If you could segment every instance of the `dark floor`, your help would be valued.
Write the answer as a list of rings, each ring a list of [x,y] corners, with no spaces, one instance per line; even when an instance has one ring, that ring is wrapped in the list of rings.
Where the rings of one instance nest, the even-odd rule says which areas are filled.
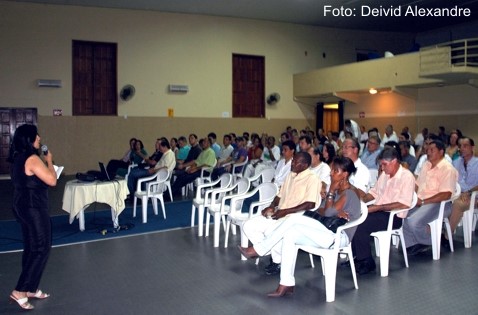
[[[312,270],[306,253],[300,253],[296,267],[296,290],[294,295],[279,299],[266,298],[266,293],[273,291],[279,283],[279,276],[265,276],[263,269],[270,259],[263,257],[258,267],[251,261],[241,261],[236,246],[240,241],[239,236],[230,237],[229,248],[212,248],[212,229],[209,238],[198,238],[196,227],[54,248],[41,283],[41,288],[53,295],[49,299],[42,301],[32,301],[36,308],[34,314],[62,315],[75,314],[272,314],[429,314],[478,314],[477,284],[478,276],[475,272],[478,259],[478,237],[474,235],[475,248],[464,249],[460,228],[455,237],[455,254],[444,250],[440,261],[432,261],[431,252],[419,257],[409,257],[410,268],[405,268],[400,252],[392,249],[389,278],[380,278],[379,272],[358,277],[359,290],[355,290],[349,268],[339,267],[337,275],[336,302],[325,303],[325,287],[318,257],[316,260],[316,268]],[[0,254],[0,314],[17,314],[24,313],[17,306],[8,304],[7,299],[17,280],[21,266],[21,252]],[[62,213],[61,202],[62,188],[57,187],[58,191],[51,191],[52,214]],[[1,187],[0,193],[3,213],[7,191]]]

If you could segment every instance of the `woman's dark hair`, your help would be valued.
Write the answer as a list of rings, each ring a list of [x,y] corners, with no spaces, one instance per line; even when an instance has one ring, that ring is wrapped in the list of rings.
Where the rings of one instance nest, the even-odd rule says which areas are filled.
[[[356,168],[352,160],[349,158],[341,156],[335,156],[332,162],[335,168],[336,167],[337,167],[343,171],[349,173],[349,176],[355,173],[357,169]]]
[[[325,160],[323,153],[322,153],[321,157],[322,161],[328,163],[326,164],[330,164],[336,155],[336,152],[334,147],[330,142],[329,144],[328,142],[324,144],[322,150],[322,152],[324,148],[326,148],[329,156],[329,159],[327,160]]]
[[[24,153],[28,156],[35,154],[39,155],[38,149],[34,148],[33,143],[35,142],[38,132],[36,125],[25,124],[18,127],[15,132],[13,138],[10,148],[9,155],[7,160],[12,163],[16,155],[20,153]]]
[[[142,141],[138,139],[137,138],[136,143],[140,143],[140,148],[143,149],[144,149],[144,146]]]
[[[173,141],[177,144],[176,145],[178,144],[178,139],[176,137],[172,137],[171,140],[175,140]]]

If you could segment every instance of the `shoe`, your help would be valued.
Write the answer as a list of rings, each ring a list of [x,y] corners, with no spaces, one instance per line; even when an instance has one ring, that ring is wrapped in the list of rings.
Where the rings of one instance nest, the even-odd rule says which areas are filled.
[[[27,292],[27,296],[28,298],[45,299],[49,297],[50,295],[50,294],[42,292],[41,290],[37,290],[36,293]]]
[[[450,245],[449,241],[445,236],[443,233],[441,236],[441,246],[442,246],[446,249],[450,250]]]
[[[407,248],[407,252],[408,256],[415,256],[425,252],[429,250],[430,246],[429,245],[419,244],[415,244],[415,245],[408,247]]]
[[[247,258],[248,259],[254,259],[259,257],[259,256],[252,246],[250,247],[245,248],[238,245],[237,247],[243,256]]]
[[[280,274],[280,270],[281,266],[282,265],[272,262],[267,266],[265,267],[265,271],[266,275],[275,275]]]
[[[368,257],[368,258],[361,260],[356,261],[355,263],[356,271],[359,275],[363,275],[367,274],[376,270],[376,265],[374,260],[372,257]]]
[[[294,286],[289,286],[279,285],[275,291],[266,295],[269,297],[276,298],[284,296],[293,294],[294,290]]]
[[[16,298],[12,293],[10,296],[10,303],[16,302],[20,307],[21,308],[25,310],[30,310],[34,309],[34,306],[28,302],[28,297],[20,298]]]

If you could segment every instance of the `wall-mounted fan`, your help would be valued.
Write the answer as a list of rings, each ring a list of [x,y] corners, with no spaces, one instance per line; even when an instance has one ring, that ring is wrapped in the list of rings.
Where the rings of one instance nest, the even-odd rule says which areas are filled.
[[[272,105],[274,105],[279,102],[280,98],[280,95],[277,93],[273,93],[269,95],[266,100],[267,104]]]
[[[120,92],[120,97],[123,101],[127,101],[131,99],[134,96],[135,92],[135,87],[129,84],[123,87]]]

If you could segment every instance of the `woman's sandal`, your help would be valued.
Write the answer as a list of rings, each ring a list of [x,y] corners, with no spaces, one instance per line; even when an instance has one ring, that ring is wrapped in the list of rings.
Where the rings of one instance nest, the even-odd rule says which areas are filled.
[[[30,310],[34,309],[34,306],[28,302],[28,297],[20,298],[16,298],[12,293],[10,296],[10,303],[16,302],[21,308],[26,310]]]
[[[37,290],[35,293],[27,292],[27,296],[28,298],[45,299],[49,297],[50,295],[50,294],[42,292],[41,290]]]

